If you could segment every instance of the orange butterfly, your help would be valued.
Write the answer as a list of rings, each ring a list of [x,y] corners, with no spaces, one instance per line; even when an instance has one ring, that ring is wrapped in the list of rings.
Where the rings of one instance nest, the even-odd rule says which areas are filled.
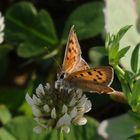
[[[57,82],[62,85],[68,87],[73,87],[82,89],[86,91],[88,91],[100,93],[110,93],[114,91],[111,87],[109,87],[113,80],[113,70],[112,68],[108,66],[104,66],[95,68],[90,68],[89,66],[81,56],[81,51],[79,43],[75,32],[74,31],[74,27],[73,25],[70,31],[67,43],[65,52],[65,56],[63,62],[62,68],[59,74],[58,73],[58,78]]]

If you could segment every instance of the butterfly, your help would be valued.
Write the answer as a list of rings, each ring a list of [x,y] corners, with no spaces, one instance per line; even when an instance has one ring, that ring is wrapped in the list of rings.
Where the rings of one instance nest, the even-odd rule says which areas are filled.
[[[75,32],[74,26],[72,26],[70,31],[66,47],[65,54],[62,66],[62,68],[58,74],[57,75],[58,79],[57,82],[64,86],[71,88],[79,88],[85,91],[95,92],[100,93],[112,93],[114,90],[110,87],[109,87],[113,80],[113,73],[114,75],[113,69],[109,66],[104,66],[92,68],[90,68],[86,61],[82,58],[81,54],[82,54],[78,40],[77,36]]]

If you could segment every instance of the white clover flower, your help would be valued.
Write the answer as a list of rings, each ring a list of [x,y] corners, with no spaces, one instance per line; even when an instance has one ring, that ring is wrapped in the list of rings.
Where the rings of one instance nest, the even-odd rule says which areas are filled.
[[[54,87],[51,87],[47,82],[46,86],[43,87],[41,84],[37,87],[36,92],[36,96],[34,93],[32,97],[32,98],[27,94],[25,98],[28,103],[32,108],[33,114],[35,118],[35,121],[39,124],[34,129],[35,132],[39,133],[43,130],[47,128],[52,128],[61,129],[61,131],[63,131],[67,133],[69,133],[70,129],[69,126],[72,124],[81,125],[85,125],[87,121],[87,120],[84,116],[85,113],[89,111],[90,111],[92,105],[91,104],[90,99],[89,101],[85,95],[82,95],[82,91],[78,89],[66,89],[63,87],[59,87],[56,83]]]
[[[0,45],[4,40],[4,32],[3,31],[5,27],[4,21],[4,17],[2,15],[0,11]]]

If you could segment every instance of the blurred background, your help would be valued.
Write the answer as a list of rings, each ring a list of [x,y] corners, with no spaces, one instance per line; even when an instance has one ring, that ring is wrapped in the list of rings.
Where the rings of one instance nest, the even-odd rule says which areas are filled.
[[[108,62],[108,58],[105,53],[100,51],[100,47],[105,47],[105,37],[107,32],[115,33],[122,27],[126,25],[133,25],[133,28],[129,32],[126,37],[121,43],[121,45],[132,45],[132,48],[139,40],[139,9],[138,1],[130,0],[126,1],[118,0],[107,1],[99,0],[28,0],[24,1],[20,0],[0,0],[0,10],[5,19],[4,41],[0,46],[0,123],[2,134],[0,134],[2,140],[12,140],[11,135],[16,139],[19,140],[35,139],[35,136],[40,140],[44,139],[44,134],[37,136],[35,135],[30,139],[25,131],[23,134],[27,135],[22,137],[15,133],[13,127],[14,126],[17,131],[23,123],[28,122],[25,117],[32,118],[32,113],[30,108],[25,101],[25,96],[27,92],[31,94],[35,92],[36,87],[41,83],[45,85],[46,82],[55,83],[57,72],[61,65],[64,55],[65,47],[69,31],[71,26],[75,25],[76,32],[78,37],[82,52],[82,56],[88,63],[92,67],[109,65]],[[99,122],[100,122],[106,119],[111,119],[120,115],[124,114],[128,111],[129,107],[128,105],[116,102],[110,99],[109,95],[102,95],[87,93],[86,94],[92,102],[93,106],[92,110],[87,115]],[[110,86],[121,91],[121,86],[115,74],[113,84]],[[122,60],[122,65],[126,66],[129,70],[129,59],[131,52],[131,48],[126,59]],[[24,118],[12,122],[12,124],[6,125],[9,121],[20,116]]]

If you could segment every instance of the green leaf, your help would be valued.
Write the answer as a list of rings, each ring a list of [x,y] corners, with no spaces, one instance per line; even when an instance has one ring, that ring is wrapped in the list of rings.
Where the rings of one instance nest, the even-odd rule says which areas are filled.
[[[131,67],[134,73],[137,73],[139,60],[139,53],[140,55],[139,51],[140,47],[140,43],[138,43],[134,49],[132,53],[131,60]]]
[[[129,137],[128,138],[128,139],[139,140],[138,138],[140,138],[140,134],[135,134]]]
[[[9,63],[8,56],[7,57],[8,53],[14,48],[10,45],[8,44],[3,44],[1,45],[0,46],[0,81],[3,81],[3,78],[5,78],[5,73],[6,75],[8,68],[8,63],[9,65],[8,61]]]
[[[140,95],[139,97],[140,89],[140,79],[136,81],[132,90],[132,97],[130,99],[130,103],[133,111],[135,112],[139,112],[140,114],[140,109],[139,111],[140,105]]]
[[[134,73],[131,72],[126,70],[125,73],[124,78],[127,82],[128,83],[133,80],[134,76]]]
[[[1,121],[4,125],[5,124],[11,120],[11,115],[9,111],[4,105],[0,105],[0,123]]]
[[[105,47],[108,51],[109,49],[111,38],[110,33],[106,33],[105,42]]]
[[[32,107],[31,109],[26,101],[21,105],[20,109],[19,107],[19,112],[21,112],[25,114],[27,116],[31,117],[32,115]]]
[[[135,125],[133,120],[126,114],[118,117],[116,117],[108,120],[104,120],[99,126],[98,130],[99,134],[106,138],[106,139],[113,140],[126,140],[129,136],[133,134],[133,130],[134,126]]]
[[[1,55],[3,57],[0,57],[0,81],[3,81],[4,77],[5,79],[6,74],[8,71],[8,66],[9,62],[8,58],[6,54],[3,54],[3,56]]]
[[[128,51],[130,47],[131,46],[126,46],[128,47],[123,48],[119,51],[118,58],[119,61],[122,57],[126,56],[125,55]]]
[[[112,65],[118,65],[119,63],[120,58],[122,58],[126,52],[127,52],[129,48],[128,47],[124,48],[119,51],[119,49],[120,45],[119,45],[122,38],[127,31],[131,26],[127,25],[129,26],[126,26],[120,29],[116,35],[113,34],[112,36],[108,36],[107,34],[107,38],[109,38],[105,40],[108,41],[104,44],[106,44],[106,48],[108,49],[109,53],[109,63]]]
[[[103,59],[107,56],[107,52],[105,48],[106,47],[102,47],[98,46],[99,47],[92,47],[89,52],[89,57],[91,62],[94,66],[98,66],[103,65],[101,64]]]
[[[117,65],[118,64],[118,60],[116,59],[120,56],[118,56],[119,54],[118,50],[119,52],[119,43],[115,43],[115,45],[113,42],[109,49],[109,63],[112,65]]]
[[[129,100],[131,100],[131,95],[130,86],[129,88],[128,83],[125,82],[124,79],[120,79],[122,89],[128,100],[128,103],[131,102]]]
[[[50,51],[53,50],[58,42],[58,38],[57,38],[53,23],[51,18],[47,11],[41,10],[38,14],[35,8],[31,3],[27,2],[21,2],[14,5],[7,10],[5,18],[6,22],[5,36],[5,40],[10,44],[16,45],[19,46],[17,50],[19,56],[24,57],[29,57],[39,55],[46,51],[45,50],[44,47],[48,46],[47,47]]]
[[[119,42],[126,33],[132,26],[133,25],[127,25],[125,26],[119,30],[118,34],[117,35],[117,39]]]
[[[134,120],[136,125],[139,126],[140,126],[140,122],[139,124],[140,118],[140,113],[136,112],[134,112],[131,110],[128,112],[130,117]]]
[[[118,53],[120,41],[124,35],[128,30],[131,26],[132,25],[129,25],[125,26],[119,30],[117,34],[115,35],[110,36],[111,41],[109,41],[110,43],[109,42],[110,48],[110,53],[114,56],[115,54],[115,57],[117,53]]]
[[[0,103],[5,105],[7,106],[9,110],[16,111],[18,111],[19,106],[22,104],[25,99],[25,89],[19,88],[12,88],[4,87],[6,88],[2,87],[4,88],[0,88]]]
[[[76,25],[75,26],[78,36],[79,39],[87,39],[93,37],[97,35],[103,31],[104,23],[104,18],[102,8],[103,10],[103,3],[99,2],[89,2],[91,3],[87,3],[79,7],[72,12],[67,21],[64,30],[62,38],[62,42],[64,42],[64,44],[67,40],[67,35],[69,30],[72,25]]]
[[[140,79],[140,67],[136,75],[136,78],[137,80]]]
[[[4,128],[0,128],[0,140],[17,140],[15,137],[6,130]]]
[[[138,20],[136,11],[136,7],[135,6],[133,7],[132,5],[135,5],[135,1],[129,0],[126,1],[128,2],[121,0],[116,1],[118,2],[111,0],[105,0],[105,7],[104,11],[105,15],[105,24],[107,34],[109,31],[110,33],[111,34],[116,33],[119,29],[127,25],[133,25],[125,35],[121,41],[120,44],[120,49],[124,48],[126,46],[130,45],[131,47],[128,52],[126,56],[121,59],[121,65],[126,68],[127,68],[127,70],[131,71],[130,60],[132,52],[132,51],[135,46],[139,41],[140,35],[137,29],[138,29],[137,26],[138,25],[140,24],[137,24]],[[139,64],[140,67],[140,62]],[[140,57],[139,60],[140,61]]]
[[[1,58],[7,55],[13,48],[13,47],[7,44],[3,44],[5,45],[0,45],[0,58]]]
[[[29,118],[21,116],[22,117],[17,117],[15,118],[10,122],[4,126],[4,129],[10,133],[15,139],[16,137],[16,140],[44,140],[46,136],[46,134],[45,133],[39,134],[34,133],[33,131],[33,127],[35,127],[35,124],[32,118]]]

